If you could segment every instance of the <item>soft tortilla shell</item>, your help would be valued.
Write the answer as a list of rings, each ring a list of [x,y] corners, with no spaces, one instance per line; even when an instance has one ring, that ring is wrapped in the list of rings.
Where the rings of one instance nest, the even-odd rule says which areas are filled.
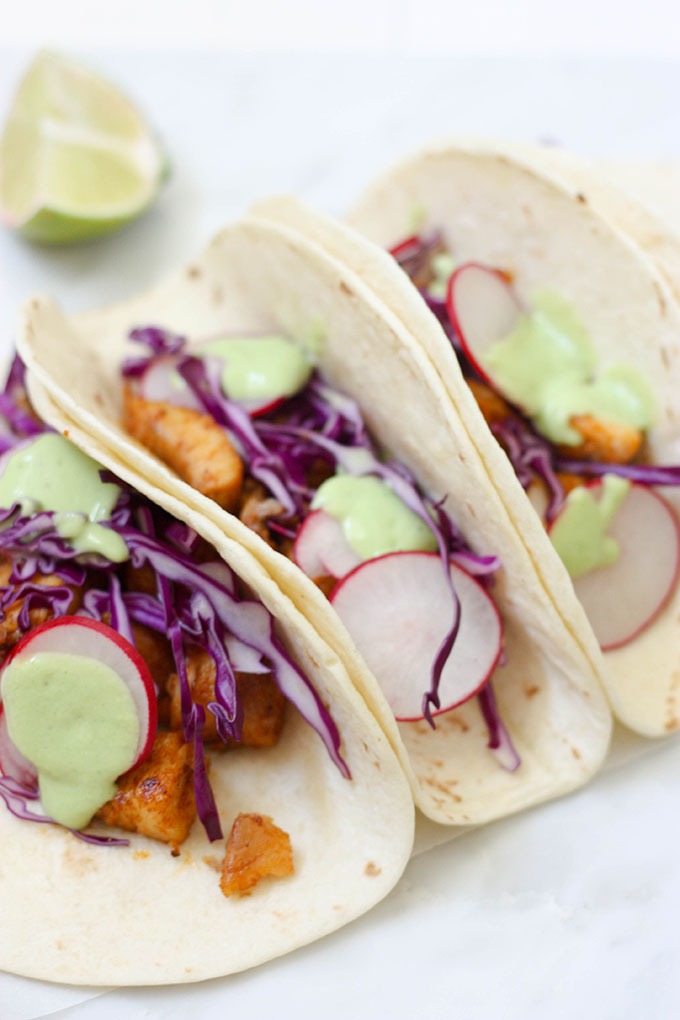
[[[418,808],[435,820],[452,825],[486,821],[561,794],[586,781],[601,764],[610,736],[610,716],[592,667],[544,591],[526,549],[507,514],[427,357],[406,333],[402,324],[388,314],[359,279],[306,236],[273,224],[246,220],[222,232],[202,257],[153,292],[114,308],[67,319],[52,301],[37,298],[27,307],[22,338],[23,353],[62,409],[102,446],[110,449],[165,490],[175,494],[252,551],[340,657],[392,741],[410,777]],[[125,338],[132,325],[158,323],[198,339],[221,332],[279,330],[303,342],[324,332],[320,366],[327,379],[359,400],[370,428],[385,447],[411,467],[432,494],[448,497],[454,515],[474,549],[498,552],[506,568],[494,591],[507,624],[508,665],[496,672],[495,683],[500,706],[524,764],[515,774],[503,770],[486,748],[487,736],[476,700],[440,720],[434,733],[424,724],[396,725],[379,689],[327,601],[294,564],[277,554],[238,521],[179,481],[176,476],[120,430],[120,361],[132,349]]]
[[[229,974],[262,963],[333,931],[369,909],[391,890],[405,867],[413,843],[414,813],[409,786],[386,738],[349,681],[343,665],[249,553],[228,539],[217,527],[120,465],[108,454],[107,466],[205,537],[273,614],[284,643],[313,681],[339,727],[352,781],[342,778],[318,737],[290,706],[280,743],[268,751],[241,750],[212,755],[211,779],[226,835],[238,811],[268,814],[291,835],[296,873],[287,879],[263,881],[250,896],[225,899],[219,888],[219,866],[224,855],[224,843],[209,843],[198,821],[176,858],[166,845],[132,835],[129,848],[107,848],[85,844],[58,827],[22,822],[0,810],[0,899],[0,967],[26,976],[67,983],[128,985],[189,982]],[[38,412],[94,458],[100,446],[65,417],[35,382],[30,393]]]
[[[549,286],[573,304],[597,344],[602,366],[622,359],[640,370],[651,382],[658,399],[658,418],[648,440],[651,459],[658,463],[680,463],[680,425],[677,408],[677,394],[680,381],[680,313],[668,285],[642,251],[612,220],[596,211],[582,182],[571,184],[517,147],[479,143],[443,143],[403,163],[369,189],[350,217],[352,224],[373,240],[388,248],[407,233],[415,210],[422,212],[419,230],[440,229],[457,261],[476,260],[509,269],[520,297],[528,301],[536,290]],[[680,671],[676,652],[680,589],[675,594],[651,627],[632,643],[606,655],[606,689],[616,716],[629,727],[648,736],[664,735],[680,727]],[[445,381],[450,397],[462,410],[462,378],[455,359],[422,306],[403,285],[391,291],[391,305],[417,335]],[[533,534],[527,521],[528,503],[517,490],[504,485],[504,501],[510,514],[527,536]],[[554,561],[542,554],[536,566],[548,582],[555,573]],[[478,414],[475,421],[464,413],[482,448],[482,432],[489,432]],[[488,439],[483,440],[483,457],[490,466],[498,459]],[[667,489],[664,496],[680,508],[678,493]],[[495,467],[490,472],[496,485],[499,476]],[[386,278],[383,274],[380,285],[383,298]],[[559,609],[564,616],[565,604],[560,596]]]

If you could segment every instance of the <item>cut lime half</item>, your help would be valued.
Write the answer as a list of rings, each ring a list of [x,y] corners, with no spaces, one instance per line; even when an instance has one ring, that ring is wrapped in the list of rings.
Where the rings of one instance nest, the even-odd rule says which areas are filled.
[[[59,55],[46,52],[37,55],[20,84],[0,141],[0,213],[6,225],[37,242],[59,244],[89,239],[114,229],[139,215],[155,199],[166,172],[166,162],[162,151],[139,112],[111,83]]]

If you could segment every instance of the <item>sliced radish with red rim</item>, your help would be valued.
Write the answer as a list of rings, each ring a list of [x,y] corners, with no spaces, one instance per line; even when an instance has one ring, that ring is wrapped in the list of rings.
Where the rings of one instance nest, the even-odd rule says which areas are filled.
[[[296,537],[294,547],[294,557],[297,564],[311,578],[326,576],[342,578],[361,563],[361,558],[351,547],[345,537],[341,523],[331,515],[321,510],[315,510],[307,516]]]
[[[397,260],[403,260],[420,253],[423,247],[423,243],[420,235],[415,234],[408,237],[389,249],[389,254]]]
[[[157,701],[153,681],[147,664],[134,646],[108,625],[89,618],[77,616],[64,616],[49,621],[25,635],[9,653],[2,664],[3,672],[10,663],[42,653],[54,653],[78,656],[93,659],[109,667],[127,688],[132,697],[139,723],[139,734],[134,757],[128,768],[132,768],[151,753],[157,730]],[[8,767],[13,767],[10,758],[4,758]]]
[[[619,546],[619,555],[612,564],[589,571],[573,581],[575,591],[585,610],[590,623],[603,650],[610,651],[631,642],[652,624],[667,603],[677,583],[680,570],[680,528],[676,512],[657,492],[639,484],[632,484],[607,530],[607,534],[616,540]],[[596,480],[586,487],[595,492],[602,488],[602,480]],[[560,518],[559,513],[551,525],[551,530]]]
[[[508,336],[523,311],[522,306],[502,273],[498,270],[471,262],[458,267],[450,277],[447,299],[447,311],[465,354],[473,367],[486,381],[495,386],[483,364],[483,358],[492,346]]]
[[[203,411],[202,405],[183,378],[176,370],[180,359],[173,355],[162,355],[150,361],[148,366],[136,382],[136,391],[143,399],[154,402],[163,402],[189,409]],[[259,417],[272,411],[284,403],[286,398],[282,396],[271,397],[257,399],[234,401],[246,410],[250,417]],[[200,351],[196,351],[196,356],[201,357]]]
[[[154,402],[163,402],[192,409],[201,409],[201,405],[184,380],[177,371],[178,357],[171,355],[163,355],[153,359],[136,382],[136,391],[143,399]]]
[[[386,555],[363,563],[339,583],[331,597],[332,603],[380,685],[398,721],[415,721],[423,718],[422,701],[429,686],[431,670],[439,648],[451,625],[453,609],[451,594],[439,556],[435,553],[401,552]],[[460,628],[451,654],[444,668],[439,689],[441,707],[436,714],[450,710],[473,697],[490,678],[499,658],[502,645],[502,625],[496,605],[478,581],[452,562],[449,569],[460,604]]]

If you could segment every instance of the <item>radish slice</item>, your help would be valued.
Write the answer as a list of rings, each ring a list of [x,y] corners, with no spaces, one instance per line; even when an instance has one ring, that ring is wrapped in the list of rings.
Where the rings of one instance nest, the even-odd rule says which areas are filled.
[[[170,355],[162,355],[152,360],[137,383],[137,393],[146,400],[168,403],[177,406],[202,411],[203,406],[177,371],[178,357]],[[257,417],[273,411],[283,403],[286,397],[267,397],[259,400],[235,401],[246,410],[250,417]]]
[[[450,279],[447,298],[447,311],[468,360],[483,379],[494,385],[482,363],[483,359],[489,348],[509,335],[523,310],[507,281],[500,271],[475,263],[466,263],[455,270]]]
[[[612,564],[593,570],[574,579],[574,589],[586,612],[590,623],[603,650],[609,651],[631,642],[653,622],[666,604],[676,585],[680,571],[680,526],[674,509],[655,491],[645,486],[633,483],[606,531],[619,543],[619,556]],[[586,486],[594,491],[602,487],[602,481],[598,480]],[[560,518],[560,513],[551,524],[551,529]]]
[[[341,578],[345,576],[361,563],[361,558],[351,547],[346,539],[340,522],[331,515],[321,510],[315,510],[307,516],[296,537],[294,548],[294,557],[297,564],[311,578],[326,576]]]
[[[99,661],[113,670],[127,687],[132,696],[139,722],[139,736],[134,758],[130,765],[131,769],[151,753],[157,729],[157,701],[152,678],[148,667],[136,648],[112,628],[101,622],[80,616],[62,616],[49,621],[30,632],[12,649],[3,662],[3,670],[12,662],[21,657],[29,657],[39,653],[59,653],[85,657]]]
[[[390,249],[389,254],[396,259],[405,259],[412,255],[419,254],[422,249],[422,241],[419,235],[415,234],[408,237]]]
[[[258,402],[253,400],[247,401],[243,400],[237,401],[247,412],[251,418],[255,418],[260,417],[280,407],[288,397],[277,397],[275,398],[264,398]]]
[[[201,410],[200,404],[186,383],[176,370],[179,359],[175,356],[169,355],[162,355],[152,360],[138,381],[137,385],[139,394],[143,399],[154,402],[164,402],[177,406]]]
[[[25,758],[12,742],[9,736],[6,720],[2,704],[0,702],[0,774],[15,779],[20,785],[29,788],[37,787],[38,777],[37,771],[31,762]]]
[[[330,600],[378,681],[398,721],[415,721],[423,718],[422,704],[438,649],[450,627],[453,608],[450,592],[438,554],[423,552],[400,552],[386,555],[363,563],[339,583]],[[499,659],[502,642],[502,626],[498,611],[492,599],[474,578],[452,562],[450,571],[460,603],[460,627],[453,650],[444,668],[439,689],[441,707],[436,714],[440,714],[468,700],[480,690],[488,680]]]

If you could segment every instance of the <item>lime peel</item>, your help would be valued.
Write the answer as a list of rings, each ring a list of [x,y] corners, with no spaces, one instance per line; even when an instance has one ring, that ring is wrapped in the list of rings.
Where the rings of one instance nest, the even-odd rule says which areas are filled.
[[[167,163],[162,150],[136,108],[108,81],[59,55],[44,51],[36,57],[19,85],[0,143],[0,214],[5,224],[30,240],[51,244],[63,244],[92,238],[118,228],[138,216],[154,200],[167,174]]]

